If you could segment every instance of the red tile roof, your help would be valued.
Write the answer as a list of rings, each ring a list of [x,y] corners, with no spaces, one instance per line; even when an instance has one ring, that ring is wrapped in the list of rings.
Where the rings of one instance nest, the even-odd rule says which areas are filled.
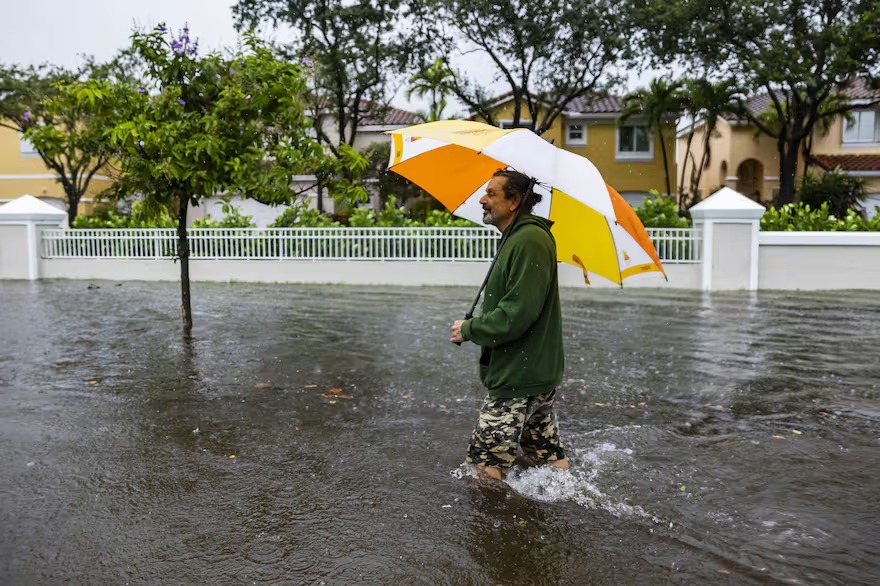
[[[587,113],[617,113],[621,112],[622,104],[624,100],[624,96],[616,95],[608,95],[600,97],[590,96],[580,97],[575,99],[567,106],[566,110],[570,112]]]
[[[814,159],[819,166],[826,170],[832,170],[836,168],[846,171],[880,171],[880,154],[846,154],[842,155],[815,155]]]
[[[838,89],[852,100],[875,100],[880,99],[880,85],[876,88],[872,88],[864,78],[857,78],[845,85],[839,87]],[[767,109],[772,104],[770,96],[766,93],[762,93],[751,97],[746,100],[746,106],[751,113],[757,114]],[[783,95],[781,91],[779,94],[782,99]]]
[[[406,126],[422,122],[416,114],[405,110],[390,106],[386,108],[379,107],[374,104],[363,102],[362,108],[376,107],[373,111],[368,110],[362,114],[361,125],[396,126]]]

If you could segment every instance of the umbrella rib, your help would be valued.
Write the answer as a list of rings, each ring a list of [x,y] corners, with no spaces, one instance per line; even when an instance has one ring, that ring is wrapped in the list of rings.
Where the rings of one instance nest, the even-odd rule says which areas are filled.
[[[618,255],[618,245],[614,236],[614,232],[611,227],[611,220],[603,215],[613,244],[614,248],[615,255]],[[623,277],[621,269],[620,271],[620,266],[619,255],[617,265],[619,278],[620,288],[623,289]],[[615,224],[617,223],[615,219]]]

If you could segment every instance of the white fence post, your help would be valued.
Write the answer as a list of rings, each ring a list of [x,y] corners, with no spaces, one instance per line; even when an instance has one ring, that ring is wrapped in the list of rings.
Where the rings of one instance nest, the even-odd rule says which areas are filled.
[[[47,227],[57,228],[66,225],[67,213],[30,195],[24,195],[0,207],[0,278],[35,280],[39,278],[39,267],[42,228]]]
[[[717,290],[757,290],[758,284],[760,219],[766,211],[763,206],[726,186],[689,209],[695,228],[701,229],[703,242],[701,288],[706,291]]]

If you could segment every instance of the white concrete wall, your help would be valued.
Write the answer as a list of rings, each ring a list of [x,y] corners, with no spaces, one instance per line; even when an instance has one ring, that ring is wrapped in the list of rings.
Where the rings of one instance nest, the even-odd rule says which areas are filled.
[[[806,290],[862,289],[880,290],[880,233],[802,232],[764,232],[759,234],[759,289]]]
[[[190,260],[190,274],[193,281],[290,283],[324,283],[415,286],[428,285],[450,286],[461,285],[479,287],[489,267],[489,262],[346,261],[248,260]],[[179,279],[179,265],[169,260],[63,259],[40,259],[40,273],[43,278],[126,281],[131,280],[158,281],[174,281]],[[667,268],[669,282],[664,281],[660,275],[645,275],[639,281],[626,283],[628,287],[696,288],[699,283],[699,265],[674,265]],[[568,265],[559,265],[560,287],[585,287],[582,271]],[[617,287],[617,285],[598,277],[591,277],[591,287]]]

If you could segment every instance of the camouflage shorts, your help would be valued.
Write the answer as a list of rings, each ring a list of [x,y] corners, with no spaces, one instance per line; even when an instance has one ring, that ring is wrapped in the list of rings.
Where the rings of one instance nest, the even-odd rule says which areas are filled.
[[[524,454],[540,464],[565,458],[564,448],[559,438],[557,419],[553,405],[555,394],[554,390],[546,394],[524,398],[502,399],[487,397],[482,405],[477,425],[472,435],[466,459],[467,463],[504,468],[509,468],[513,465],[517,455],[517,449],[521,448]]]

